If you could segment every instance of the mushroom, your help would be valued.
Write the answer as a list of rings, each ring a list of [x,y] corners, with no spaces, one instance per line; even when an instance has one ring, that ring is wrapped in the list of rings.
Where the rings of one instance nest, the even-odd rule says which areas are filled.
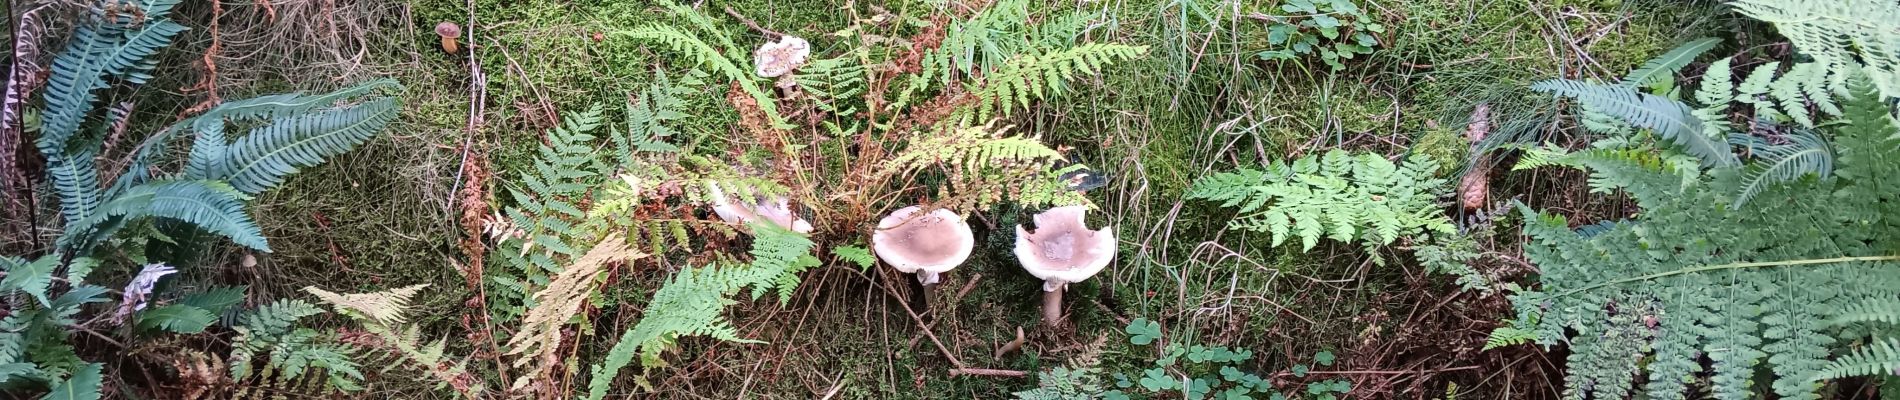
[[[964,219],[952,211],[940,208],[924,213],[922,206],[910,206],[896,211],[882,219],[872,237],[872,249],[879,258],[901,272],[915,273],[921,283],[928,286],[939,282],[941,273],[947,272],[966,261],[971,254],[975,243],[972,230]]]
[[[1118,247],[1112,226],[1092,231],[1087,228],[1084,219],[1088,206],[1077,205],[1052,208],[1034,217],[1036,229],[1032,234],[1018,224],[1015,254],[1025,270],[1044,281],[1044,323],[1053,327],[1061,323],[1061,298],[1067,284],[1086,280],[1099,272],[1111,262]]]
[[[461,29],[457,24],[447,21],[443,21],[436,25],[435,30],[441,40],[442,49],[446,52],[452,54],[458,52],[457,40],[461,34]]]
[[[755,203],[749,206],[733,203],[717,184],[709,184],[714,203],[713,210],[723,221],[742,225],[750,221],[763,220],[798,233],[807,234],[813,231],[814,227],[807,221],[796,216],[791,210],[788,199],[782,196]]]
[[[804,39],[784,34],[779,41],[765,44],[754,52],[755,60],[755,73],[760,76],[768,78],[777,77],[788,73],[805,63],[810,52],[810,44]]]

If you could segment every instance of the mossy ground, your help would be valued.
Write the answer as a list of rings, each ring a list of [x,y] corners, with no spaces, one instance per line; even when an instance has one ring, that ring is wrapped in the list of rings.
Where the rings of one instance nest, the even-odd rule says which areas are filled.
[[[1265,61],[1253,56],[1264,47],[1265,30],[1243,15],[1273,10],[1271,2],[1248,2],[1237,15],[1208,2],[1214,18],[1204,18],[1175,2],[1083,5],[1106,9],[1113,20],[1093,37],[1151,45],[1150,57],[1112,68],[1017,122],[1114,176],[1112,184],[1090,194],[1121,232],[1122,257],[1096,280],[1072,287],[1066,306],[1074,325],[1057,329],[1039,327],[1040,283],[1021,271],[1006,252],[1014,211],[985,217],[985,252],[950,275],[929,300],[931,332],[970,367],[1039,371],[1061,364],[1100,339],[1105,370],[1133,371],[1151,362],[1153,349],[1130,346],[1119,329],[1135,316],[1162,321],[1172,340],[1251,348],[1264,355],[1254,366],[1264,373],[1279,371],[1319,350],[1356,348],[1369,338],[1405,336],[1398,316],[1417,306],[1383,293],[1415,286],[1420,272],[1366,264],[1355,248],[1322,247],[1309,253],[1271,248],[1263,236],[1222,231],[1223,212],[1179,199],[1192,180],[1208,171],[1339,147],[1399,155],[1416,152],[1453,164],[1465,157],[1458,129],[1473,103],[1521,100],[1526,83],[1549,77],[1611,77],[1712,26],[1705,4],[1677,2],[1420,0],[1367,5],[1391,29],[1374,53],[1334,73],[1316,60]],[[679,74],[685,64],[637,43],[595,35],[667,20],[648,2],[476,0],[473,40],[487,83],[483,130],[467,133],[469,69],[465,59],[435,52],[430,28],[438,21],[466,21],[471,4],[459,1],[415,0],[381,34],[367,64],[386,66],[366,74],[395,76],[409,87],[401,122],[361,150],[294,177],[287,186],[257,200],[259,216],[278,249],[254,270],[244,270],[227,256],[220,271],[264,285],[267,297],[288,296],[306,284],[338,291],[367,291],[419,283],[435,284],[414,314],[438,336],[460,336],[461,301],[470,297],[454,267],[459,230],[450,201],[464,140],[486,149],[501,191],[522,170],[555,115],[600,104],[613,111],[657,69]],[[671,358],[673,367],[649,370],[645,377],[662,398],[813,398],[837,390],[836,398],[997,398],[1036,385],[1033,378],[949,377],[949,364],[896,300],[871,284],[894,279],[848,266],[829,266],[809,273],[790,305],[752,301],[730,313],[744,335],[769,343],[750,346],[688,338]],[[849,25],[842,3],[758,0],[709,3],[701,7],[747,44],[760,38],[720,11],[731,6],[768,28],[812,38],[818,54],[844,46],[824,35]],[[596,317],[595,338],[612,338],[638,318],[637,309],[665,273],[646,270],[618,282],[602,297],[623,305]],[[693,138],[717,138],[736,117],[716,92],[701,95],[685,130]],[[1501,384],[1478,375],[1458,375],[1412,389],[1443,392],[1452,381],[1462,390],[1490,393]],[[1031,339],[1022,352],[996,359],[990,353],[1022,327]],[[872,2],[894,12],[923,13],[924,3]],[[1425,285],[1448,294],[1440,276]],[[264,93],[284,86],[261,85],[243,90]],[[591,343],[581,351],[603,351],[609,343]],[[616,393],[646,392],[629,385]]]

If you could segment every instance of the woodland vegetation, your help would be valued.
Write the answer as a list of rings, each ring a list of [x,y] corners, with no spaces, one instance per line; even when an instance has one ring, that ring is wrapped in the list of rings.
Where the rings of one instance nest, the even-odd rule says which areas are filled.
[[[1900,54],[1900,4],[1892,0],[1180,0],[1039,2],[1026,0],[706,1],[494,0],[8,0],[9,44],[0,131],[0,394],[27,399],[626,398],[1338,399],[1343,398],[1900,398]]]

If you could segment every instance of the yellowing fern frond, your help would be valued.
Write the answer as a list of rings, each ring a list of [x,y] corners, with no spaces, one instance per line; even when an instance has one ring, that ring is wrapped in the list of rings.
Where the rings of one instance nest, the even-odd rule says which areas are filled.
[[[515,355],[539,351],[544,353],[557,347],[561,342],[561,327],[574,317],[594,290],[596,277],[609,265],[638,258],[644,256],[629,249],[627,244],[621,236],[615,234],[607,237],[553,278],[550,284],[533,295],[535,306],[529,310],[520,323],[520,329],[509,339],[507,355]],[[548,357],[535,357],[523,356],[514,361],[517,367],[527,365],[533,362],[546,362]]]

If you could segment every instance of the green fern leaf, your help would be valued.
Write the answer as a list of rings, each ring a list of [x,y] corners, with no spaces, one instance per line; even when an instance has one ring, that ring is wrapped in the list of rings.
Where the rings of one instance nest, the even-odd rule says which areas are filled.
[[[103,364],[97,363],[88,363],[65,380],[54,386],[50,392],[39,399],[44,400],[96,400],[101,397],[100,386],[103,378],[102,374]]]
[[[110,229],[94,230],[114,219],[130,220],[145,217],[157,217],[179,220],[227,237],[237,244],[266,252],[271,251],[262,233],[242,207],[248,197],[220,181],[194,180],[152,182],[135,187],[116,197],[91,216],[70,228],[62,242],[91,243],[110,233]]]
[[[1626,75],[1620,85],[1629,88],[1642,88],[1673,77],[1673,74],[1721,42],[1720,38],[1700,38],[1683,44],[1672,50],[1646,62],[1640,67]]]
[[[1601,85],[1569,80],[1546,80],[1533,85],[1532,90],[1552,93],[1577,99],[1588,109],[1614,116],[1636,126],[1652,130],[1665,139],[1671,140],[1686,152],[1700,158],[1705,166],[1726,167],[1739,164],[1723,138],[1712,138],[1705,135],[1700,122],[1685,105],[1662,97],[1638,92],[1629,88]]]
[[[257,129],[231,143],[230,150],[224,155],[222,174],[208,178],[226,178],[233,187],[246,194],[256,194],[282,183],[285,177],[301,168],[320,164],[329,158],[347,152],[373,137],[395,118],[398,108],[394,98],[380,98],[352,106],[284,117]]]
[[[47,255],[30,262],[11,256],[0,256],[0,264],[8,274],[4,278],[0,278],[0,292],[21,291],[38,300],[40,304],[50,306],[51,302],[46,298],[53,272],[58,265],[58,256]]]
[[[1814,375],[1813,380],[1821,380],[1838,379],[1856,376],[1900,376],[1900,338],[1889,338],[1885,340],[1876,340],[1861,347],[1829,364]]]
[[[216,316],[211,312],[205,309],[187,305],[176,304],[160,307],[156,307],[141,311],[138,315],[136,325],[143,329],[162,329],[170,332],[187,334],[203,332],[206,328],[216,321]]]
[[[858,246],[840,246],[832,248],[833,254],[839,258],[857,265],[862,269],[867,269],[876,265],[876,260],[868,249]]]
[[[206,310],[213,314],[221,314],[226,310],[242,302],[246,295],[247,285],[219,287],[186,295],[179,300],[178,304],[194,307]]]
[[[1748,201],[1763,190],[1770,184],[1794,180],[1813,173],[1825,179],[1833,169],[1833,154],[1825,141],[1811,132],[1798,132],[1787,136],[1789,144],[1756,146],[1754,152],[1761,160],[1748,166],[1740,191],[1730,209],[1739,209]]]

